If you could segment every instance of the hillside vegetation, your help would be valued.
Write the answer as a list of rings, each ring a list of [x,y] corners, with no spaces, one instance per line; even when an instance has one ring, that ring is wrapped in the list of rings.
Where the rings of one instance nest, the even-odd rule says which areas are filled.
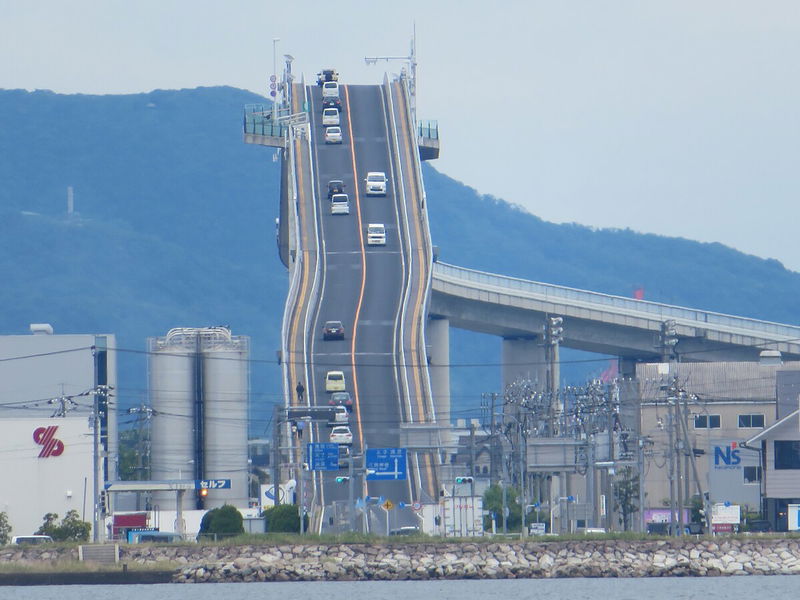
[[[234,332],[252,337],[251,379],[255,411],[254,434],[263,435],[268,406],[280,398],[279,370],[275,360],[287,283],[286,272],[277,255],[273,224],[278,214],[279,172],[270,149],[244,145],[241,134],[241,107],[264,98],[229,86],[114,96],[61,95],[46,91],[0,90],[0,264],[0,334],[25,334],[30,322],[51,322],[57,333],[116,333],[121,348],[118,397],[124,407],[146,400],[145,340],[178,326],[230,325]],[[776,262],[745,255],[725,246],[637,233],[629,230],[595,230],[584,226],[551,224],[501,200],[484,196],[425,165],[424,172],[433,238],[443,262],[543,281],[627,296],[642,286],[647,299],[796,324],[795,299],[800,291],[800,276]],[[480,391],[496,391],[499,385],[499,341],[455,332],[452,362],[461,365],[487,364],[486,368],[454,368],[454,412],[476,406]],[[67,186],[74,187],[75,214],[67,215]]]

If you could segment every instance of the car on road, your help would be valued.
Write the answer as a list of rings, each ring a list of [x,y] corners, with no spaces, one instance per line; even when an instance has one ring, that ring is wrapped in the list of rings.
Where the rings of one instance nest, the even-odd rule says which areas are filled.
[[[322,119],[322,125],[327,127],[330,126],[339,126],[340,124],[339,110],[335,108],[327,108],[323,110]]]
[[[326,393],[329,393],[345,391],[345,377],[343,371],[336,370],[326,372],[325,383],[325,389]]]
[[[339,392],[333,392],[329,400],[329,405],[336,406],[344,406],[348,410],[352,410],[352,398],[349,392],[345,391]]]
[[[331,214],[341,214],[348,215],[350,210],[349,199],[346,194],[334,194],[331,199],[330,205],[331,207]]]
[[[342,144],[342,132],[341,127],[337,126],[326,127],[324,138],[326,144]]]
[[[375,223],[370,223],[367,228],[367,244],[371,246],[376,245],[386,245],[386,238],[385,227],[383,224]]]
[[[333,195],[339,193],[343,193],[345,185],[342,180],[330,180],[327,185],[327,196],[329,201]]]
[[[388,180],[384,172],[368,172],[365,180],[366,184],[366,195],[369,196],[374,195],[381,196],[385,196]]]
[[[341,321],[326,321],[323,327],[323,340],[332,340],[337,339],[342,341],[345,337],[345,330]]]
[[[335,406],[333,409],[333,416],[330,422],[331,425],[336,425],[347,424],[349,420],[349,413],[346,407],[342,406]]]
[[[341,99],[337,96],[330,96],[322,98],[322,107],[324,111],[327,108],[335,108],[341,111],[342,107]]]
[[[29,545],[48,544],[54,542],[53,538],[49,535],[34,534],[34,535],[13,536],[11,540],[11,544],[16,545]]]
[[[325,82],[338,81],[339,75],[336,69],[331,68],[327,68],[321,70],[317,75],[317,85],[322,87]]]
[[[330,442],[335,443],[349,445],[353,443],[353,435],[349,427],[350,426],[336,426],[332,428],[330,435]]]
[[[339,97],[339,85],[337,81],[325,81],[322,86],[322,94],[323,98],[332,97]]]

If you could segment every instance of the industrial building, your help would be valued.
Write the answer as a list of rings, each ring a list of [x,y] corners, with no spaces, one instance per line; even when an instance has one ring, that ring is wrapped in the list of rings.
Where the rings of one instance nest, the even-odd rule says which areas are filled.
[[[231,479],[231,489],[210,490],[205,498],[187,494],[183,500],[183,510],[209,509],[229,504],[242,508],[249,506],[248,431],[249,360],[249,337],[234,336],[227,327],[173,328],[164,337],[148,338],[150,403],[153,413],[151,421],[151,480],[186,480]],[[153,492],[152,503],[153,510],[175,510],[176,495],[168,492]]]
[[[41,526],[45,513],[56,513],[62,519],[69,510],[76,510],[82,519],[93,523],[101,517],[95,507],[104,481],[116,478],[118,461],[115,390],[116,386],[116,343],[113,334],[78,334],[56,335],[49,324],[32,324],[31,335],[0,335],[0,471],[3,475],[3,484],[0,488],[0,512],[7,513],[14,535],[31,534]],[[93,535],[102,534],[97,527]]]
[[[642,434],[650,443],[647,448],[645,477],[646,507],[650,510],[670,506],[669,460],[680,461],[674,494],[679,493],[685,501],[698,494],[698,488],[707,493],[709,503],[728,503],[741,506],[743,514],[761,512],[764,470],[759,452],[748,447],[747,440],[761,440],[760,433],[770,429],[776,422],[797,409],[797,394],[780,402],[780,380],[800,377],[800,362],[782,363],[779,359],[756,362],[660,363],[636,365],[642,403]],[[670,430],[680,431],[680,423],[675,423],[676,415],[683,419],[697,474],[691,464],[689,451],[678,451],[671,457],[669,450]],[[685,394],[677,412],[670,412],[669,388],[674,382]],[[781,525],[773,514],[773,528],[785,528],[785,517]],[[684,436],[676,435],[675,439],[682,440]]]

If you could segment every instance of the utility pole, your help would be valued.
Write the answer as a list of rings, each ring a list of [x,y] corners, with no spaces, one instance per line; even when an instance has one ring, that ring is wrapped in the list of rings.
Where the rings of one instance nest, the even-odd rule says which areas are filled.
[[[281,411],[277,403],[273,408],[273,419],[272,454],[271,465],[274,503],[274,507],[280,505],[279,492],[280,447],[281,439],[281,418]]]

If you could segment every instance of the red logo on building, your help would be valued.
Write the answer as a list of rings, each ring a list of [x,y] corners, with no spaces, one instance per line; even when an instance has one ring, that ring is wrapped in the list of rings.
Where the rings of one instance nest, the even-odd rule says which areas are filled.
[[[60,456],[64,450],[64,446],[63,442],[55,437],[58,426],[49,426],[45,427],[40,427],[35,430],[33,434],[33,439],[37,444],[43,446],[39,454],[39,458],[46,458],[56,456]]]

